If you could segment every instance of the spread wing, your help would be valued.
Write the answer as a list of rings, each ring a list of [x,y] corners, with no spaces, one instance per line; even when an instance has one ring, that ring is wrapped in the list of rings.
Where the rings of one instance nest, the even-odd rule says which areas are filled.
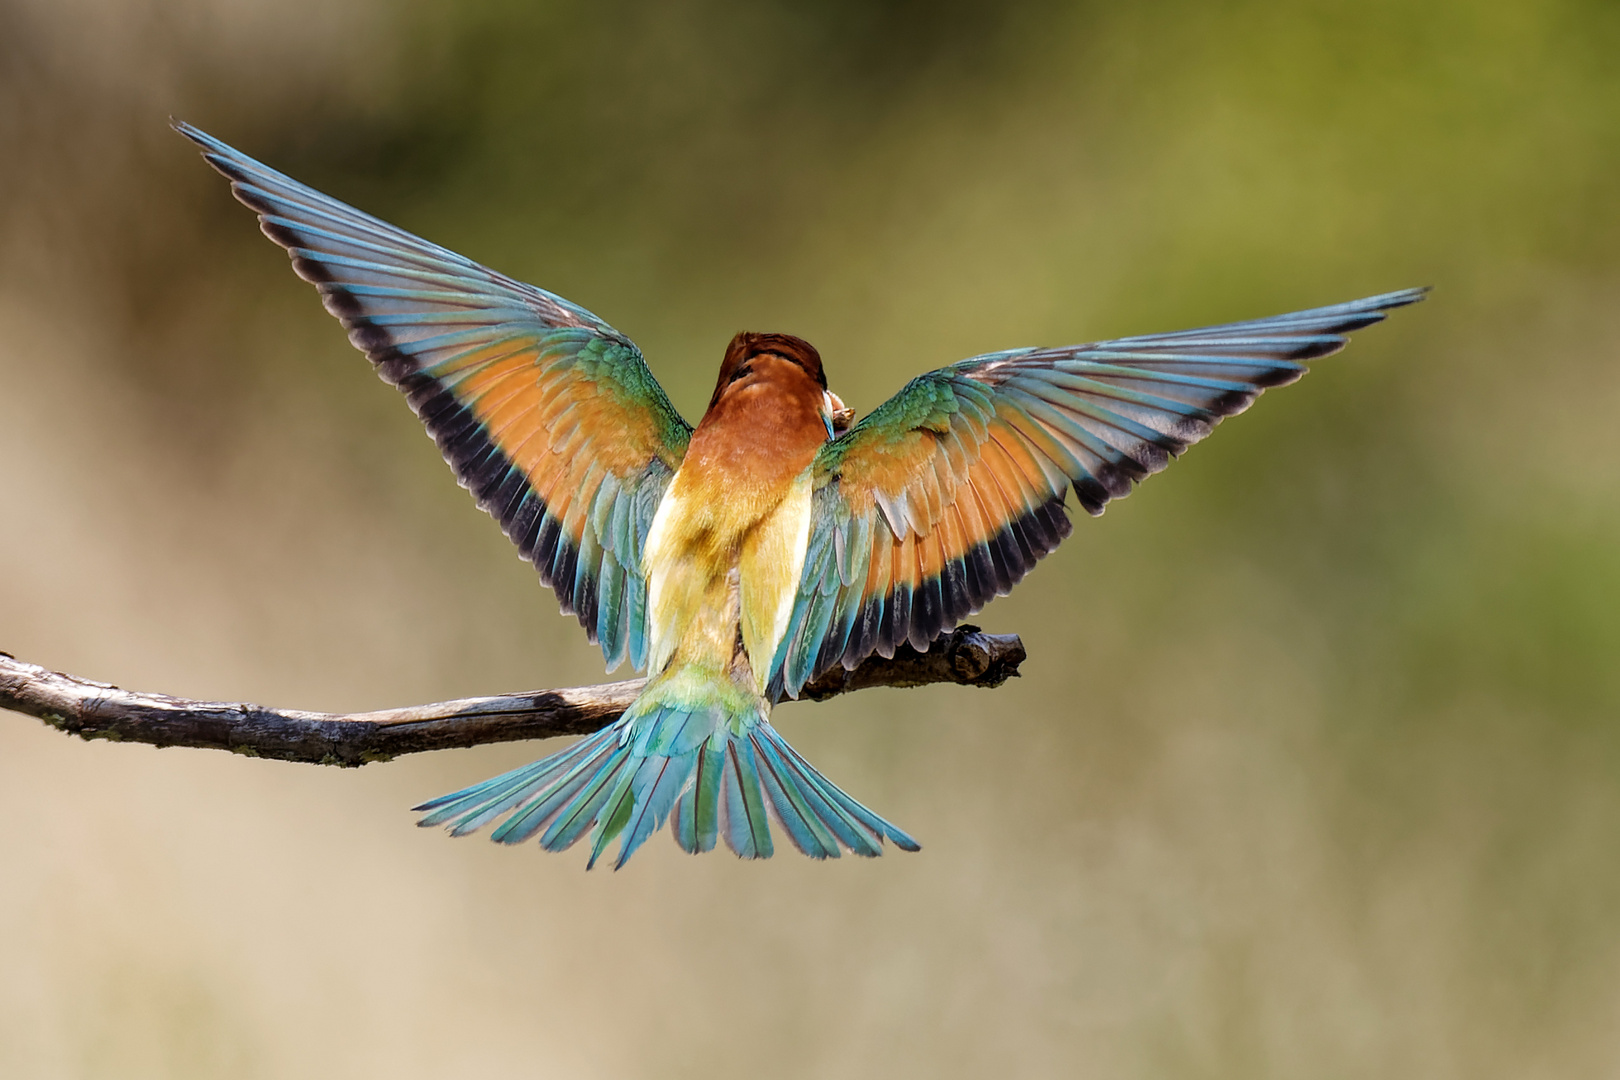
[[[973,358],[920,377],[823,449],[815,462],[812,532],[789,628],[774,662],[772,692],[796,696],[806,681],[838,664],[850,669],[874,652],[887,657],[903,642],[923,651],[937,636],[1011,588],[1072,531],[1065,504],[1068,491],[1093,515],[1204,436],[1223,418],[1242,411],[1265,389],[1295,381],[1307,371],[1302,362],[1341,350],[1349,332],[1382,320],[1387,310],[1419,301],[1426,290],[1416,289],[1251,322],[1060,348],[1010,350]]]
[[[588,311],[546,291],[517,282],[300,184],[183,123],[176,128],[203,148],[205,158],[231,181],[236,198],[257,212],[264,233],[287,250],[299,275],[317,286],[325,304],[386,381],[402,390],[457,476],[555,591],[564,612],[574,613],[613,668],[627,656],[637,668],[645,666],[645,587],[640,555],[654,511],[686,450],[691,428],[679,417],[632,342]]]

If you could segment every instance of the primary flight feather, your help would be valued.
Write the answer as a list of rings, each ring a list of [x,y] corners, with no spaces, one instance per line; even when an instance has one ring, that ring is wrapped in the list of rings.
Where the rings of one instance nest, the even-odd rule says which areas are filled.
[[[881,854],[885,841],[915,851],[917,842],[827,781],[770,724],[771,707],[829,668],[928,644],[1014,585],[1070,532],[1068,494],[1094,515],[1269,388],[1299,379],[1307,361],[1341,350],[1348,334],[1423,296],[1420,288],[1245,323],[1057,348],[1018,349],[978,356],[921,376],[851,427],[811,344],[787,334],[739,333],[726,348],[712,400],[695,430],[676,412],[633,343],[589,311],[544,290],[513,280],[308,188],[187,124],[178,124],[292,260],[384,378],[404,393],[458,476],[602,650],[610,669],[627,659],[650,679],[619,721],[552,756],[419,806],[422,825],[444,825],[459,836],[499,820],[493,839],[562,850],[589,836],[592,866],[616,839],[615,868],[667,822],[678,846],[694,854],[724,843],[744,859],[773,854],[772,819],[797,849],[814,858]]]

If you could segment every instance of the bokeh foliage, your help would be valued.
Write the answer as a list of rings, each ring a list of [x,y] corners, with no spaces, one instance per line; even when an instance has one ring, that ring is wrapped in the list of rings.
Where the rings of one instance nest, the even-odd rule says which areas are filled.
[[[139,688],[338,710],[596,678],[594,655],[460,491],[408,415],[163,118],[178,115],[359,206],[587,305],[636,338],[683,410],[696,415],[724,343],[736,329],[787,330],[818,343],[838,391],[865,411],[918,371],[980,351],[1222,322],[1427,282],[1436,293],[1243,416],[1075,538],[982,621],[1029,643],[1026,678],[993,694],[883,691],[781,713],[788,735],[832,777],[921,838],[921,856],[833,866],[684,859],[660,843],[625,874],[581,876],[575,861],[413,832],[404,805],[533,755],[511,746],[337,773],[189,752],[73,743],[18,716],[0,727],[0,860],[0,1073],[19,1076],[741,1075],[1612,1076],[1620,975],[1620,318],[1620,10],[1600,2],[1011,3],[628,3],[0,0],[0,454],[0,649]]]

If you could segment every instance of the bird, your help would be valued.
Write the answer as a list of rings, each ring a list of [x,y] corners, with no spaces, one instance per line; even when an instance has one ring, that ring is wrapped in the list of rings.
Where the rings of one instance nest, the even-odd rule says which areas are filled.
[[[618,721],[538,761],[418,805],[419,824],[465,836],[493,823],[492,840],[562,851],[588,838],[590,869],[616,840],[615,870],[666,824],[678,848],[696,855],[724,844],[742,860],[771,857],[776,829],[811,859],[921,850],[914,838],[851,797],[797,753],[771,723],[772,708],[820,674],[907,646],[920,650],[1013,587],[1070,534],[1069,498],[1093,517],[1268,389],[1293,382],[1357,331],[1427,294],[1419,287],[1262,319],[1070,346],[1013,348],[981,355],[923,374],[859,420],[830,389],[818,349],[794,334],[740,332],[727,344],[709,405],[694,428],[675,409],[632,341],[582,306],[494,271],[301,184],[189,124],[174,122],[258,219],[382,377],[404,394],[457,476],[602,651],[609,671],[626,661],[649,677]]]

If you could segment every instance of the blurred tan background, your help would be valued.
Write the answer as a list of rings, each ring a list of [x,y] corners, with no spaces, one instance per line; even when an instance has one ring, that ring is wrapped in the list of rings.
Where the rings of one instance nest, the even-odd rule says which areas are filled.
[[[14,713],[0,725],[0,1076],[21,1078],[834,1077],[1604,1077],[1620,1071],[1620,8],[1595,2],[1023,3],[687,0],[671,3],[0,0],[0,648],[45,665],[137,688],[329,711],[601,679],[600,658],[452,479],[431,443],[166,118],[188,119],[298,178],[598,312],[637,340],[680,407],[696,419],[726,339],[739,328],[797,332],[818,344],[842,396],[865,412],[916,372],[995,347],[1059,343],[1253,317],[1427,282],[1437,291],[1237,420],[1075,538],[979,621],[1028,643],[1026,677],[998,691],[879,691],[781,710],[780,726],[827,774],[924,841],[922,854],[818,866],[790,854],[757,866],[653,843],[624,873],[582,873],[583,860],[414,829],[408,805],[552,749],[514,744],[345,771],[70,739]]]

